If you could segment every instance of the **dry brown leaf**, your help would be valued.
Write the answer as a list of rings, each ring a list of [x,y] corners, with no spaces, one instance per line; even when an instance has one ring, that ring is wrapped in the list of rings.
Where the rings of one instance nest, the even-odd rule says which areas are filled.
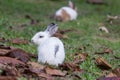
[[[28,40],[17,38],[14,39],[10,41],[14,44],[28,44],[30,42]]]
[[[104,4],[103,0],[87,0],[88,3],[97,4]]]
[[[41,80],[41,78],[45,78],[42,80],[54,80],[54,77],[51,76],[47,74],[43,73],[39,73],[38,76],[39,76],[39,80]]]
[[[64,39],[68,39],[69,37],[67,35],[59,33],[55,33],[54,36],[60,38]]]
[[[109,48],[108,48],[103,51],[106,53],[112,53],[113,51]]]
[[[54,76],[62,76],[62,77],[66,75],[67,74],[61,71],[62,70],[53,69],[49,67],[45,67],[45,70],[47,74]]]
[[[8,46],[0,45],[0,49],[8,49],[6,50],[14,49],[12,47]]]
[[[105,77],[117,77],[117,75],[111,72],[112,73],[110,73]]]
[[[72,71],[80,71],[80,72],[84,70],[80,69],[79,65],[76,64],[71,62],[67,63],[68,62],[64,63],[58,66],[64,70],[69,71],[69,70]]]
[[[28,53],[21,49],[14,49],[12,50],[6,55],[13,58],[16,58],[21,61],[25,63],[30,60],[30,58],[28,54]]]
[[[57,33],[64,34],[68,32],[72,32],[76,30],[72,29],[61,30],[59,29],[57,32]]]
[[[58,30],[54,35],[54,36],[60,38],[67,39],[70,38],[66,35],[65,34],[65,33],[75,31],[74,29],[68,29],[64,30]]]
[[[106,76],[107,77],[120,77],[120,68],[115,68],[117,69],[111,70],[113,71]]]
[[[95,80],[120,80],[120,77],[101,77],[97,79]]]
[[[34,62],[29,62],[27,63],[29,67],[29,71],[38,75],[39,74],[44,72],[44,66],[38,63]]]
[[[113,50],[109,48],[104,48],[106,49],[102,49],[104,50],[100,52],[94,52],[97,54],[108,54],[113,53]]]
[[[10,65],[6,64],[1,64],[0,62],[0,69],[3,71],[1,73],[3,77],[3,75],[6,76],[19,76],[20,78],[21,75],[19,71],[18,69],[17,71],[17,66]],[[19,67],[20,67],[20,66],[19,65]]]
[[[19,65],[24,66],[26,65],[22,62],[13,58],[7,57],[0,57],[0,64],[5,64],[9,65],[9,64],[14,66]]]
[[[17,78],[13,76],[0,76],[0,80],[17,80]]]
[[[118,76],[116,77],[120,77],[120,68],[117,68],[112,71],[112,72]]]
[[[4,74],[8,76],[19,76],[20,78],[21,74],[20,73],[14,66],[12,67],[8,66],[10,67],[7,66],[4,70]]]
[[[36,58],[37,58],[37,54],[35,54],[29,53],[21,49],[17,48],[16,48],[9,46],[0,45],[0,56],[6,56],[11,57],[18,58],[24,62],[25,62],[29,60],[29,57]]]
[[[0,56],[4,56],[5,55],[9,52],[10,52],[12,48],[8,46],[0,45]]]
[[[51,75],[47,74],[46,75],[44,68],[46,68],[42,65],[38,63],[34,62],[29,62],[27,63],[29,67],[28,73],[29,72],[30,73],[31,71],[31,74],[35,74],[40,78],[38,79],[42,80],[42,78],[45,78],[43,80],[45,79],[46,80],[53,80],[53,77]]]
[[[27,64],[31,66],[29,67],[32,67],[34,69],[44,69],[44,66],[36,62],[28,62]]]
[[[10,52],[10,50],[2,49],[0,49],[0,56],[4,56],[5,55],[9,52]]]
[[[95,59],[95,62],[97,66],[101,69],[103,69],[107,70],[112,68],[112,67],[107,61],[100,57],[99,57]]]
[[[74,57],[74,63],[76,64],[81,63],[86,60],[86,59],[88,55],[85,53],[76,53]]]

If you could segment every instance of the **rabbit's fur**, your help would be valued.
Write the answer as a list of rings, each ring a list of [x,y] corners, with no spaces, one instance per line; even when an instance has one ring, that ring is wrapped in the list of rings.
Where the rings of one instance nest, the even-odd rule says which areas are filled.
[[[74,4],[70,1],[69,2],[69,6],[67,6],[63,7],[56,11],[55,16],[54,15],[55,20],[59,21],[63,21],[63,22],[71,20],[76,20],[77,16],[78,16],[77,9]]]
[[[32,42],[36,44],[37,46],[38,44],[38,62],[47,63],[51,65],[55,65],[58,66],[58,65],[63,63],[65,57],[65,53],[64,46],[61,40],[56,37],[52,37],[53,34],[55,34],[58,28],[57,24],[51,23],[52,24],[48,25],[47,29],[44,31],[39,32],[34,35],[32,39]]]

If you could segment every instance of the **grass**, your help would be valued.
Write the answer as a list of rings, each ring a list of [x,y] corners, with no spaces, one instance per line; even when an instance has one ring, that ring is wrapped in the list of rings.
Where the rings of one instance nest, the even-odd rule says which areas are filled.
[[[119,67],[120,64],[118,60],[113,57],[113,55],[120,56],[120,30],[119,24],[114,24],[112,25],[106,22],[106,17],[108,14],[113,15],[119,15],[120,13],[120,9],[119,11],[120,5],[119,6],[120,2],[119,0],[106,0],[104,1],[108,3],[108,5],[96,5],[88,4],[83,0],[73,0],[76,5],[78,9],[78,13],[79,15],[77,20],[75,21],[63,22],[57,22],[52,19],[50,19],[50,16],[54,14],[54,12],[62,6],[67,5],[67,0],[66,1],[58,0],[45,0],[47,1],[41,0],[0,0],[0,37],[4,37],[6,39],[12,39],[17,37],[25,39],[31,40],[32,36],[37,32],[45,29],[48,24],[52,22],[56,22],[60,27],[58,28],[63,29],[67,29],[71,28],[77,30],[77,32],[66,33],[69,37],[69,39],[62,39],[62,40],[65,44],[66,56],[66,60],[64,61],[69,61],[73,58],[69,55],[74,55],[74,53],[79,52],[83,53],[84,52],[88,54],[89,56],[86,61],[81,64],[80,65],[81,68],[87,70],[87,72],[81,75],[82,79],[85,80],[94,80],[100,76],[98,73],[102,73],[102,72],[99,68],[95,66],[94,62],[94,58],[100,56],[104,57],[112,66],[114,68]],[[2,44],[16,47],[21,48],[29,52],[38,54],[37,53],[36,48],[36,46],[30,43],[26,45],[16,45],[9,42],[3,42],[5,43],[0,42],[0,44]],[[25,29],[20,30],[19,26],[22,24],[27,24],[31,21],[30,20],[23,17],[26,15],[30,15],[32,18],[37,19],[41,22],[37,25],[28,25],[23,28]],[[109,48],[113,50],[114,54],[96,55],[95,53],[96,51],[100,51],[101,47]],[[110,33],[108,34],[101,32],[97,29],[99,28],[101,24],[105,24],[105,25],[110,31]],[[83,46],[87,47],[86,48],[86,50],[81,50],[83,51],[78,50],[78,48]],[[9,29],[12,27],[14,29]]]

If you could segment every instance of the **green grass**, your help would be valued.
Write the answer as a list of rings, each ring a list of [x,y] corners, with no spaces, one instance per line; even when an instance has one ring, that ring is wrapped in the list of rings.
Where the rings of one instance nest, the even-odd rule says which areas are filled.
[[[119,60],[115,59],[113,55],[119,56],[120,58],[120,25],[116,24],[111,25],[106,22],[106,18],[108,14],[113,15],[119,15],[120,13],[120,9],[119,11],[120,5],[120,1],[118,0],[106,0],[104,1],[108,3],[108,5],[96,5],[88,4],[83,0],[73,0],[76,5],[78,9],[78,13],[79,15],[77,20],[75,21],[63,22],[57,22],[52,19],[50,19],[50,16],[53,15],[56,10],[62,6],[67,5],[67,1],[57,0],[31,0],[0,0],[0,37],[4,37],[6,39],[10,39],[17,38],[17,37],[26,39],[31,40],[32,36],[37,32],[45,29],[48,24],[52,22],[56,22],[59,26],[60,29],[67,29],[71,28],[77,30],[76,32],[71,32],[66,34],[69,36],[69,39],[62,39],[62,40],[65,44],[66,56],[66,60],[64,61],[71,61],[73,58],[69,55],[74,55],[74,53],[79,52],[84,52],[88,54],[89,55],[86,61],[85,61],[81,64],[80,65],[81,68],[86,70],[88,71],[81,75],[82,79],[85,80],[94,80],[100,76],[97,72],[102,74],[102,70],[95,66],[94,62],[94,58],[100,56],[104,57],[112,66],[114,68],[119,67],[120,63]],[[35,45],[30,43],[26,45],[16,45],[9,42],[3,42],[5,43],[0,42],[0,44],[3,44],[16,47],[21,48],[29,52],[38,54],[37,53]],[[25,28],[21,30],[20,31],[19,26],[22,24],[27,24],[31,21],[23,17],[26,15],[30,15],[32,18],[37,19],[40,21],[38,25],[31,25],[25,26]],[[102,48],[101,47],[109,48],[113,50],[114,54],[97,55],[94,53],[98,51]],[[100,24],[105,24],[105,25],[110,31],[110,33],[108,34],[100,32],[98,29],[100,26]],[[79,51],[78,48],[82,46],[86,46],[86,50]],[[14,29],[10,29],[11,25]]]

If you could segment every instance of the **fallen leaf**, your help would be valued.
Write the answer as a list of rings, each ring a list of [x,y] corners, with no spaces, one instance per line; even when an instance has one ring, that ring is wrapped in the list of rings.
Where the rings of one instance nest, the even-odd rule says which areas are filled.
[[[76,64],[81,63],[86,60],[86,59],[88,55],[85,53],[76,53],[74,57],[74,63]]]
[[[8,68],[8,66],[4,69],[3,73],[8,76],[19,76],[20,78],[21,75],[19,71],[13,66],[14,67],[9,66]]]
[[[104,48],[106,49],[102,49],[104,50],[100,52],[94,52],[97,54],[108,54],[113,53],[113,50],[109,48]]]
[[[116,55],[114,55],[115,59],[119,59],[120,61],[120,56]]]
[[[111,70],[113,71],[106,76],[107,77],[120,77],[120,68],[115,68],[117,69]]]
[[[28,44],[30,42],[28,40],[17,38],[14,39],[10,41],[14,44]]]
[[[10,51],[8,51],[10,52],[6,55],[13,58],[16,58],[21,61],[25,63],[30,60],[30,58],[28,54],[28,53],[21,49],[14,49]]]
[[[76,30],[72,29],[68,29],[62,30],[59,29],[57,32],[57,33],[64,34],[68,32],[72,32]]]
[[[117,77],[117,75],[111,72],[111,74],[110,72],[107,76],[106,74],[106,77]]]
[[[41,77],[45,79],[42,80],[46,79],[44,80],[54,80],[54,77],[51,76],[47,74],[43,73],[39,73],[38,76],[39,76],[39,80],[41,80]]]
[[[113,53],[113,51],[109,48],[108,48],[103,51],[106,53]]]
[[[66,35],[65,34],[55,33],[54,36],[60,38],[64,39],[68,39],[69,37]]]
[[[17,78],[13,76],[0,76],[0,80],[17,80]]]
[[[44,69],[44,66],[36,62],[28,62],[27,64],[33,69],[42,69],[40,70]]]
[[[120,76],[120,68],[117,68],[112,71],[112,72],[118,76],[119,78]]]
[[[113,67],[109,64],[108,63],[108,62],[103,59],[104,58],[99,57],[95,59],[95,62],[97,66],[101,69],[103,69],[107,70],[112,68]]]
[[[4,56],[5,55],[9,52],[10,52],[10,50],[2,49],[0,49],[0,56]]]
[[[0,45],[0,49],[8,49],[6,50],[14,49],[12,47],[8,46]]]
[[[9,65],[10,64],[14,66],[19,65],[24,66],[26,65],[22,62],[13,58],[7,57],[0,57],[0,64],[5,64]]]
[[[8,65],[4,64],[0,64],[0,69],[6,69],[4,68]]]
[[[39,80],[41,80],[43,79],[41,78],[45,78],[42,80],[46,79],[44,80],[53,80],[53,77],[51,75],[47,74],[46,75],[44,68],[46,68],[42,65],[38,63],[34,62],[29,62],[27,63],[29,67],[30,68],[26,71],[25,72],[29,71],[28,72],[28,73],[35,74],[39,77]]]
[[[37,58],[39,56],[37,54],[29,53],[27,54],[32,58]]]
[[[29,71],[38,75],[39,73],[43,73],[44,71],[44,66],[38,63],[34,62],[29,62],[27,63],[29,67]]]
[[[69,71],[69,70],[72,71],[80,71],[81,73],[82,69],[80,69],[79,65],[76,64],[71,62],[67,63],[68,62],[64,63],[58,66],[64,70]]]
[[[54,35],[54,36],[60,38],[66,39],[70,38],[66,35],[65,34],[65,33],[75,31],[74,29],[70,29],[62,30],[59,29]]]
[[[120,77],[101,77],[97,79],[95,80],[120,80]]]
[[[38,70],[38,72],[36,68],[36,70],[31,69],[25,70],[24,73],[25,76],[28,77],[28,80],[30,75],[32,78],[34,76],[36,79],[38,76],[38,80],[54,80],[54,76],[53,78],[52,76],[47,74],[43,71],[41,70],[42,71]],[[32,75],[32,76],[31,76],[31,75]]]
[[[81,73],[77,71],[73,72],[72,72],[71,76],[74,77],[78,78],[76,79],[79,80],[77,79],[81,80],[82,79],[81,76],[82,71]],[[84,72],[84,71],[83,70],[83,72]]]
[[[19,76],[20,78],[21,75],[18,69],[17,70],[17,66],[15,66],[8,64],[1,64],[0,62],[0,69],[2,70],[1,75],[4,76]],[[19,65],[19,67],[20,67],[20,66]]]
[[[15,49],[12,47],[8,46],[0,45],[0,56],[4,56],[8,54],[12,49]]]
[[[104,4],[103,0],[87,0],[88,3],[95,4]]]
[[[61,71],[62,70],[53,69],[49,67],[45,67],[45,72],[50,75],[55,76],[61,76],[63,77],[67,74]]]

